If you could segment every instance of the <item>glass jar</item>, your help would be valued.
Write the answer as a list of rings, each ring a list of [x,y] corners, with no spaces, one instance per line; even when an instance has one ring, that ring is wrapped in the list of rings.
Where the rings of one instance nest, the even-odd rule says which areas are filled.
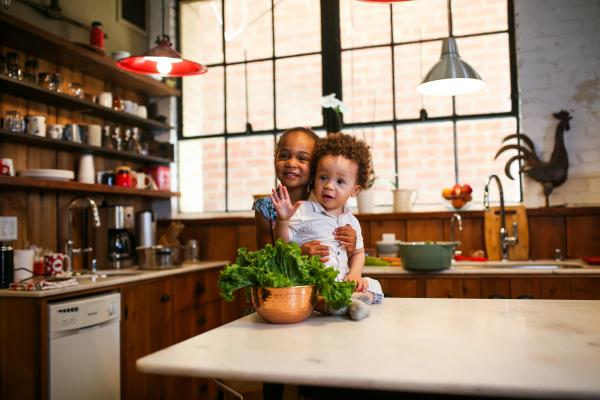
[[[25,81],[29,82],[33,84],[37,84],[38,80],[38,74],[39,64],[37,60],[29,59],[31,60],[26,60],[25,65],[25,69],[23,77]]]
[[[9,132],[18,133],[23,133],[25,130],[25,122],[23,118],[17,111],[13,110],[6,111],[3,123],[3,129]]]
[[[185,254],[184,261],[187,262],[197,262],[199,259],[199,253],[198,244],[197,240],[191,239],[186,242],[185,247]]]
[[[19,54],[15,52],[7,52],[6,55],[6,65],[7,75],[12,78],[20,80],[23,78],[21,69],[19,63]]]

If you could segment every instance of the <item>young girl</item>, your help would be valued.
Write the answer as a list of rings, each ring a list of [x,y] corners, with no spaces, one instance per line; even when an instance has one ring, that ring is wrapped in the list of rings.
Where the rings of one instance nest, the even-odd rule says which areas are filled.
[[[338,280],[354,281],[356,285],[357,298],[367,304],[380,303],[383,299],[383,293],[379,282],[370,278],[361,278],[365,257],[360,226],[357,219],[352,215],[346,203],[350,197],[356,196],[369,179],[371,161],[369,149],[365,143],[347,135],[333,134],[319,142],[315,151],[313,163],[315,174],[314,189],[308,201],[293,201],[286,187],[281,186],[270,197],[277,214],[277,219],[274,229],[274,238],[301,244],[316,239],[330,248],[330,257],[327,263],[338,271]],[[357,233],[357,244],[355,251],[348,251],[333,238],[331,231],[341,224],[350,224]]]
[[[286,130],[282,135],[277,145],[275,153],[275,170],[277,178],[288,191],[290,199],[294,202],[308,199],[311,173],[311,166],[314,149],[319,138],[310,128],[297,127]],[[277,218],[273,204],[269,196],[258,200],[254,203],[257,247],[262,249],[267,243],[274,244],[272,230]],[[348,225],[336,229],[333,236],[350,252],[355,251],[356,239],[356,232]],[[301,247],[304,254],[321,256],[324,263],[328,260],[329,248],[316,240],[305,242]]]

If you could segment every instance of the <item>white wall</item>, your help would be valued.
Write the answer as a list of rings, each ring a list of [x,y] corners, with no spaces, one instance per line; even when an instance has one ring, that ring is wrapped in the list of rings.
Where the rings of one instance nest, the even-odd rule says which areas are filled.
[[[551,114],[564,108],[572,113],[571,130],[564,135],[570,163],[569,176],[567,182],[555,190],[550,198],[550,205],[600,205],[600,0],[515,0],[517,57],[522,119],[522,132],[531,137],[543,159],[548,160],[554,144],[554,134],[557,122]],[[544,206],[543,186],[527,177],[524,183],[525,204],[529,207]]]

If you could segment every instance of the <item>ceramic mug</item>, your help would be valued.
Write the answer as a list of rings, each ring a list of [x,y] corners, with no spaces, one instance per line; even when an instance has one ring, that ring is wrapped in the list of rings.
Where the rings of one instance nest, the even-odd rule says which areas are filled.
[[[13,164],[13,160],[9,158],[3,158],[1,159],[0,160],[0,165],[1,169],[0,171],[0,175],[7,176],[14,176],[15,174],[14,166]]]
[[[94,97],[94,101],[102,106],[112,108],[113,102],[113,96],[111,92],[103,92],[99,94],[100,95]]]
[[[81,135],[81,131],[79,125],[75,124],[67,124],[65,127],[63,134],[63,138],[66,140],[77,143],[81,143],[82,142]]]
[[[138,189],[148,189],[152,187],[151,179],[146,173],[142,172],[133,172],[132,175],[133,175],[133,179],[132,186]]]
[[[138,117],[143,118],[147,118],[147,110],[146,106],[142,105],[138,105],[136,114],[137,114]]]
[[[95,124],[89,124],[88,127],[87,138],[87,142],[89,145],[101,147],[102,145],[102,129],[101,125]]]
[[[59,253],[51,253],[44,256],[45,275],[50,276],[56,275],[61,273],[65,270],[68,265],[69,259],[65,254]]]
[[[63,135],[64,126],[60,124],[51,124],[47,126],[47,136],[53,139],[62,139]]]
[[[411,189],[394,189],[393,208],[394,212],[410,212],[412,208],[412,205],[414,205],[418,198],[418,191]]]
[[[42,137],[46,137],[46,117],[42,115],[29,115],[25,117],[27,124],[26,132],[33,135]]]

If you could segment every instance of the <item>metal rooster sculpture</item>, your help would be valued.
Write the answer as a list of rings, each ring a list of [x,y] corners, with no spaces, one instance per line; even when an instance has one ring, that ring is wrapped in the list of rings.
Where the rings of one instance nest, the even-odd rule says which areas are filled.
[[[563,110],[552,115],[561,122],[559,122],[555,132],[555,141],[553,150],[551,155],[549,161],[544,161],[539,158],[536,153],[533,141],[527,135],[518,133],[510,135],[503,139],[503,143],[512,139],[517,139],[521,140],[523,144],[512,144],[501,147],[495,155],[495,160],[503,151],[515,149],[520,152],[508,160],[505,166],[505,173],[510,179],[514,179],[510,172],[510,167],[513,162],[519,160],[524,160],[524,166],[520,169],[519,173],[523,172],[532,179],[542,183],[547,207],[549,206],[549,197],[553,190],[564,183],[567,178],[569,164],[568,157],[564,141],[564,132],[570,130],[570,121],[572,118],[569,112]]]

